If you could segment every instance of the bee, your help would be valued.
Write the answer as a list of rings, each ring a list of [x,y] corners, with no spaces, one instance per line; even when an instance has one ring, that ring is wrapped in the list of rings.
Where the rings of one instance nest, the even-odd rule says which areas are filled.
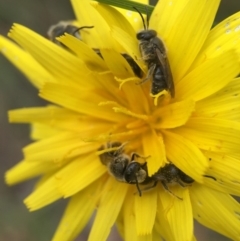
[[[146,25],[143,16],[138,9],[134,7],[134,8],[140,15],[143,23],[144,29],[136,34],[136,37],[139,41],[139,49],[143,59],[147,65],[148,69],[147,77],[138,84],[143,83],[149,79],[152,78],[151,95],[155,95],[164,90],[169,91],[172,98],[175,96],[175,91],[173,79],[169,63],[165,46],[162,40],[157,37],[157,32],[152,29],[148,29],[149,22],[147,17]]]
[[[144,184],[149,181],[148,173],[147,168],[147,164],[146,162],[142,163],[136,161],[135,158],[143,158],[144,160],[148,157],[143,157],[139,155],[136,153],[132,153],[131,156],[128,155],[124,153],[124,147],[127,143],[114,142],[110,143],[106,143],[108,144],[106,146],[102,146],[97,150],[99,151],[112,148],[117,147],[117,150],[105,152],[105,153],[99,155],[100,160],[102,164],[107,166],[109,174],[111,175],[118,181],[130,184],[135,184],[137,188],[140,197],[142,195],[141,190],[139,186],[139,184]]]
[[[178,198],[179,199],[183,199],[173,194],[175,193],[172,193],[168,186],[168,184],[175,183],[179,184],[180,186],[185,187],[190,185],[195,181],[192,178],[183,172],[172,163],[169,163],[165,165],[166,166],[160,168],[151,178],[154,183],[152,187],[151,188],[155,187],[159,181],[160,181],[165,190],[172,194],[174,196]]]
[[[56,24],[51,26],[48,31],[47,34],[50,40],[55,43],[61,46],[65,47],[62,43],[57,40],[56,38],[61,36],[65,34],[63,33],[67,33],[74,36],[75,37],[81,40],[81,36],[79,32],[79,30],[86,28],[92,28],[95,26],[88,26],[78,27],[73,25],[72,22],[73,21],[60,21],[60,22]]]
[[[162,167],[154,174],[150,177],[148,174],[147,162],[141,163],[135,160],[138,158],[142,158],[145,160],[149,157],[143,157],[134,152],[130,156],[124,153],[124,147],[127,143],[113,142],[111,143],[107,143],[106,146],[102,146],[97,150],[100,151],[112,148],[118,148],[115,150],[110,150],[99,155],[101,163],[107,166],[109,174],[111,175],[118,181],[136,185],[139,195],[142,196],[142,192],[152,189],[157,186],[158,182],[160,182],[165,190],[177,198],[181,200],[183,199],[173,193],[169,188],[168,184],[178,184],[182,187],[186,187],[194,183],[194,179],[189,176],[182,171],[171,162]],[[214,179],[216,182],[216,178],[208,175],[203,175],[204,177]],[[149,185],[141,190],[139,185]]]
[[[88,26],[78,27],[73,25],[72,22],[73,21],[60,21],[60,22],[56,24],[51,26],[48,31],[47,34],[50,40],[55,43],[65,48],[67,47],[56,39],[56,38],[61,36],[65,33],[67,33],[73,36],[82,41],[81,34],[80,36],[79,30],[81,30],[87,28],[92,28],[95,26]],[[126,60],[131,67],[134,73],[137,77],[142,78],[143,74],[142,70],[141,69],[133,59],[131,56],[126,53],[121,53],[121,54]],[[103,58],[99,49],[92,49],[102,58]]]
[[[150,177],[147,178],[148,181],[143,182],[146,183],[153,182],[153,185],[143,190],[148,190],[154,188],[157,184],[160,181],[165,190],[172,194],[174,196],[181,200],[183,199],[177,196],[169,189],[168,184],[178,184],[183,187],[186,187],[191,185],[194,181],[194,179],[193,179],[182,171],[172,163],[168,163],[163,167],[160,168],[155,174]],[[202,175],[207,178],[211,178],[216,181],[216,178],[213,177],[208,175]]]

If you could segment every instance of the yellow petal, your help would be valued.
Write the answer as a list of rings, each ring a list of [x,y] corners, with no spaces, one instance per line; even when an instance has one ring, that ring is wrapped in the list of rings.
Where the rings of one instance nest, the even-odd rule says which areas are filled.
[[[133,78],[134,74],[132,70],[132,69],[126,60],[121,54],[116,51],[109,49],[103,49],[102,48],[101,53],[106,64],[110,70],[116,77],[124,79],[132,76]]]
[[[168,54],[171,68],[173,73],[174,79],[179,80],[184,76],[199,52],[208,34],[214,19],[220,0],[214,0],[210,1],[206,0],[196,0],[194,1],[188,1],[185,6],[175,19],[175,24],[171,26],[170,30],[169,32],[165,31],[166,36],[161,34],[161,31],[159,34],[166,44],[168,50],[169,50]],[[172,14],[169,10],[168,15]]]
[[[102,118],[109,121],[116,121],[125,119],[123,115],[119,114],[113,114],[112,110],[104,106],[98,106],[98,102],[103,102],[105,99],[99,96],[92,96],[93,99],[90,103],[89,98],[89,94],[92,91],[84,91],[73,86],[47,83],[41,91],[40,96],[50,101],[60,105],[68,109],[76,111],[80,113],[85,114],[99,118]]]
[[[120,105],[124,105],[124,106],[128,105],[127,101],[126,100],[126,95],[123,91],[123,87],[121,90],[119,83],[118,82],[114,80],[114,78],[113,74],[109,71],[106,73],[104,73],[94,74],[93,78],[94,76],[95,81],[92,86],[94,89],[92,90],[101,95],[105,98],[105,102],[104,100],[103,103],[109,102],[114,103],[112,102],[116,103],[116,102]],[[100,89],[96,89],[96,86],[100,85],[101,85]]]
[[[24,108],[8,111],[9,117],[9,121],[12,123],[16,122],[19,123],[40,122],[44,122],[44,123],[49,119],[60,119],[58,120],[59,122],[62,118],[65,122],[68,119],[74,119],[81,118],[81,116],[77,113],[73,111],[58,107],[59,106],[48,105],[50,106],[44,107],[40,107]]]
[[[72,197],[71,198],[68,204],[64,214],[52,240],[53,241],[74,240],[77,236],[87,224],[95,208],[96,203],[99,191],[98,185],[99,184],[95,182],[82,191]]]
[[[171,191],[177,196],[182,198],[184,200],[180,200],[174,197],[167,192],[162,192],[160,198],[163,205],[163,209],[165,210],[165,214],[167,219],[174,238],[173,240],[184,241],[190,241],[192,240],[193,232],[193,216],[192,211],[191,202],[188,189],[187,188],[171,187]],[[176,220],[181,220],[181,222],[177,222]]]
[[[157,192],[152,190],[152,191],[147,192],[143,192],[141,197],[137,195],[135,195],[135,210],[136,224],[136,228],[138,236],[144,236],[150,234],[151,234],[153,227],[156,215],[157,207]]]
[[[127,241],[138,241],[136,226],[136,220],[134,212],[134,203],[135,199],[132,191],[131,192],[129,191],[124,202],[123,207],[123,213],[124,231],[124,240]],[[133,189],[129,189],[131,190]]]
[[[152,236],[152,234],[146,234],[148,235],[144,235],[138,236],[138,241],[153,241]]]
[[[102,4],[97,3],[99,4],[94,4],[95,9],[101,14],[110,27],[116,26],[122,29],[123,29],[129,34],[133,36],[135,35],[135,31],[127,19],[120,13],[119,8],[118,9],[118,10],[108,5]],[[126,9],[125,11],[123,10],[122,12],[126,12]]]
[[[206,59],[215,57],[230,49],[235,49],[239,56],[240,52],[240,43],[239,39],[240,35],[240,12],[237,12],[220,23],[213,28],[210,32],[202,48],[202,49],[194,62],[193,66],[190,68],[194,68],[198,65],[205,61]]]
[[[65,45],[70,49],[82,60],[83,60],[92,71],[100,72],[108,70],[107,69],[107,67],[104,61],[96,52],[83,42],[71,35],[66,34],[57,39]]]
[[[138,46],[138,42],[135,36],[132,36],[130,35],[122,29],[114,26],[111,31],[111,35],[118,41],[125,50],[136,62],[143,71],[144,71],[145,67],[144,61],[142,59],[139,50]]]
[[[239,159],[234,158],[225,154],[218,153],[214,152],[209,152],[206,151],[203,153],[207,156],[210,161],[210,166],[208,172],[207,170],[207,175],[211,176],[216,178],[216,181],[211,179],[212,178],[205,178],[204,181],[207,186],[220,191],[225,191],[226,193],[230,193],[230,194],[239,196],[240,194],[240,175],[239,177],[240,170],[240,166]]]
[[[73,195],[81,190],[85,188],[93,182],[104,174],[107,170],[105,166],[101,163],[99,158],[94,152],[94,154],[81,157],[78,157],[73,161],[59,171],[56,175],[56,179],[58,187],[61,193],[63,194],[64,198],[66,198]]]
[[[239,65],[236,53],[233,51],[228,51],[224,53],[216,57],[217,58],[210,59],[199,66],[178,82],[177,82],[175,86],[176,92],[176,99],[182,99],[191,97],[194,101],[200,100],[207,97],[212,94],[213,94],[224,87],[235,77],[236,77],[239,72]]]
[[[162,1],[158,1],[152,13],[149,24],[149,29],[156,29],[160,36],[167,36],[172,27],[177,24],[176,20],[179,15],[183,10],[186,6],[189,1],[190,0],[180,0],[182,1],[174,0],[169,1],[167,0],[160,0]]]
[[[227,113],[231,114],[231,111],[236,114],[239,112],[240,108],[240,94],[239,96],[240,90],[240,78],[235,78],[237,79],[234,79],[227,85],[224,88],[217,92],[213,95],[198,102],[197,101],[196,108],[196,113],[194,113],[194,116],[205,117],[212,117],[222,119],[230,119],[227,115]],[[236,115],[235,121],[239,120]],[[225,118],[222,117],[225,116]]]
[[[32,140],[39,140],[51,137],[60,133],[58,132],[62,132],[61,131],[55,128],[50,127],[46,125],[35,123],[31,125],[31,136],[30,136]]]
[[[128,185],[120,183],[116,181],[112,178],[109,178],[102,192],[102,198],[99,205],[93,225],[88,238],[88,241],[104,241],[106,240],[115,221],[119,213],[126,195],[128,189]],[[109,211],[110,209],[111,215],[108,215]]]
[[[54,77],[33,58],[30,54],[19,47],[18,46],[7,39],[1,36],[0,37],[0,50],[2,54],[12,62],[23,74],[27,76],[27,77],[35,87],[39,88],[46,82],[55,82],[55,81]]]
[[[144,151],[145,158],[146,157],[148,157],[146,161],[147,161],[148,165],[148,172],[149,176],[151,176],[158,171],[160,167],[164,166],[167,161],[166,160],[166,156],[164,143],[163,138],[160,134],[155,134],[157,133],[153,130],[148,131],[150,132],[145,133],[142,136],[142,140]]]
[[[70,158],[88,153],[98,149],[98,143],[87,143],[81,140],[78,134],[71,132],[60,132],[59,134],[51,137],[43,139],[37,142],[35,142],[27,146],[23,149],[24,155],[27,161],[40,162],[46,162],[57,163],[61,165],[63,161],[69,160]]]
[[[87,29],[87,31],[81,31],[81,36],[84,42],[89,46],[92,48],[109,48],[113,47],[113,43],[112,39],[110,35],[110,28],[106,21],[105,20],[91,4],[91,1],[87,0],[71,0],[72,5],[80,26],[93,26],[95,27],[91,29]]]
[[[52,173],[51,173],[44,176],[44,183],[43,181],[42,183],[40,179],[41,184],[42,185],[37,186],[37,187],[24,201],[25,205],[32,211],[39,209],[54,202],[62,197],[62,195],[58,190],[56,184],[55,175]]]
[[[239,203],[230,196],[230,195],[209,189],[204,186],[195,183],[191,190],[191,197],[193,209],[194,216],[197,221],[206,226],[228,237],[233,240],[239,240],[240,234],[240,221],[239,219],[240,207]]]
[[[29,179],[40,175],[46,173],[55,169],[57,169],[57,166],[53,165],[49,165],[49,163],[43,162],[30,162],[23,160],[7,171],[6,174],[5,179],[6,177],[6,182],[8,185],[12,185]]]
[[[128,104],[129,108],[137,113],[149,113],[149,100],[146,95],[142,86],[136,85],[136,83],[132,82],[128,82],[122,86],[122,90],[125,94],[125,98],[128,100]],[[129,94],[129,90],[131,90],[131,94]],[[139,101],[140,100],[142,101]]]
[[[9,111],[9,118],[10,122],[24,123],[35,122],[41,123],[49,126],[49,130],[50,132],[50,127],[60,130],[72,131],[76,132],[81,133],[81,138],[97,135],[108,130],[109,130],[109,122],[101,121],[96,122],[96,119],[91,117],[85,116],[73,111],[64,108],[60,108],[56,106],[49,106],[45,107],[26,108]]]
[[[74,83],[79,85],[79,80],[86,74],[90,72],[87,68],[85,64],[79,58],[72,54],[68,51],[53,43],[47,39],[41,36],[29,29],[23,26],[18,24],[14,24],[9,34],[9,36],[21,46],[25,49],[43,66],[48,70],[50,74],[54,75],[57,81],[60,82],[66,83],[66,81],[69,83]]]
[[[184,125],[187,121],[192,113],[195,109],[195,103],[192,99],[188,99],[186,100],[177,102],[159,108],[155,111],[153,115],[156,116],[157,120],[159,120],[154,126],[155,128],[160,129],[164,128],[168,129],[169,128],[173,128]]]
[[[224,119],[232,121],[239,121],[240,119],[240,109],[239,107],[234,109],[233,109],[222,112],[217,115],[218,118],[220,119]]]
[[[236,152],[238,153],[232,153],[228,155],[234,158],[239,159],[240,159],[240,152]]]
[[[169,240],[174,240],[172,231],[169,224],[169,219],[167,219],[167,216],[166,216],[169,209],[169,207],[166,208],[168,209],[163,208],[163,203],[162,205],[161,198],[162,192],[159,192],[158,190],[158,196],[157,209],[156,218],[155,222],[154,231],[156,231],[161,238],[168,241]],[[172,202],[171,201],[170,205],[172,206]]]
[[[206,158],[198,148],[190,141],[190,137],[189,139],[187,139],[180,135],[172,132],[167,131],[163,131],[167,158],[172,162],[185,173],[191,177],[195,180],[201,183],[203,182],[203,176],[202,176],[205,172],[209,164]]]
[[[140,13],[138,13],[134,11],[128,10],[121,8],[116,8],[117,10],[123,14],[125,18],[129,21],[133,28],[134,28],[135,32],[138,31],[143,28],[143,25],[142,20],[139,14]],[[142,3],[145,4],[149,4],[149,1],[147,0],[137,0],[136,2]]]
[[[240,126],[239,122],[224,120],[214,118],[192,118],[187,122],[186,127],[181,127],[175,130],[175,132],[183,136],[193,142],[195,145],[204,150],[213,151],[224,153],[224,152],[229,153],[239,152],[240,134]]]

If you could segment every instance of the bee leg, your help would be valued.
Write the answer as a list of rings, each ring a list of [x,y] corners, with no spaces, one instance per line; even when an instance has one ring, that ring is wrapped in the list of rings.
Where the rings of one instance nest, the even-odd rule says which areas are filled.
[[[137,177],[135,177],[136,185],[140,198],[142,195],[142,193],[138,183]]]
[[[165,190],[167,191],[180,200],[184,200],[183,199],[174,194],[168,187],[166,182],[165,184],[164,180],[163,182],[162,180],[161,182]]]
[[[159,181],[155,181],[152,186],[149,186],[145,188],[140,190],[140,187],[138,190],[139,196],[141,196],[140,193],[142,194],[142,192],[145,192],[154,188],[155,186],[156,188],[156,186],[158,182]],[[136,185],[138,185],[137,182]]]
[[[139,85],[145,82],[151,78],[153,74],[156,67],[156,64],[155,64],[151,66],[148,71],[146,78],[135,84],[138,85]]]
[[[213,180],[217,181],[217,179],[215,177],[207,175],[203,175],[204,177],[213,179]]]
[[[187,185],[180,180],[177,180],[177,182],[180,186],[184,188],[188,186],[191,186],[191,184]]]

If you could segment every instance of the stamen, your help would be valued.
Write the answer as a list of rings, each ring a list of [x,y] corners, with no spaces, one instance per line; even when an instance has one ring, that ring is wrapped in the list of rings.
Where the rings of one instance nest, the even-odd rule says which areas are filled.
[[[113,73],[110,71],[104,71],[102,72],[97,73],[100,75],[111,74]]]
[[[120,83],[119,87],[120,91],[123,85],[124,84],[128,82],[132,81],[136,82],[139,81],[139,78],[135,77],[128,78],[124,79],[122,79],[115,77],[116,81],[120,82]]]
[[[112,105],[119,105],[117,102],[113,101],[105,101],[103,102],[99,102],[98,106]]]
[[[161,95],[161,97],[167,96],[169,100],[171,99],[169,93],[165,90],[162,91],[158,93],[159,94],[154,95],[151,93],[150,92],[150,96],[154,98],[154,104],[156,107],[158,103],[158,99]]]
[[[108,152],[116,151],[120,148],[118,147],[113,147],[105,149],[104,149],[100,151],[98,151],[97,150],[96,155],[98,155],[98,156]]]

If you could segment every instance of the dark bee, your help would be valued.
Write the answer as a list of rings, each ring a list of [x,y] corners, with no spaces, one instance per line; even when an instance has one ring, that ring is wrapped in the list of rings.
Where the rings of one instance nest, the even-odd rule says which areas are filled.
[[[47,34],[50,40],[55,43],[61,46],[65,47],[62,43],[57,40],[56,38],[61,36],[65,34],[63,33],[67,33],[74,36],[75,37],[81,40],[81,36],[79,32],[79,30],[86,28],[93,28],[93,26],[88,26],[78,27],[73,25],[71,21],[60,21],[60,22],[56,24],[51,26],[48,31]]]
[[[80,40],[82,40],[79,30],[87,28],[92,28],[95,26],[88,26],[78,27],[73,25],[71,21],[60,21],[59,23],[50,27],[47,33],[48,36],[51,41],[61,46],[67,48],[63,44],[56,39],[56,38],[61,36],[65,33],[72,35]],[[126,53],[122,53],[121,55],[123,56],[131,67],[135,75],[140,78],[143,76],[143,73],[139,66],[136,63],[131,56]],[[99,49],[92,49],[102,58],[103,58]]]
[[[159,181],[160,181],[165,190],[166,190],[173,195],[179,199],[181,200],[183,199],[179,197],[172,193],[168,186],[168,184],[176,184],[176,183],[183,187],[185,187],[190,185],[195,181],[192,178],[183,172],[172,163],[168,163],[163,167],[160,168],[155,174],[150,177],[148,177],[148,182],[145,181],[145,183],[153,182],[153,185],[143,190],[148,190],[155,187]],[[216,180],[214,177],[206,175],[202,175],[207,178],[211,178],[216,181]]]
[[[183,172],[173,164],[172,163],[168,163],[170,164],[167,164],[163,167],[158,170],[151,178],[154,183],[152,187],[151,188],[155,187],[157,185],[158,181],[160,181],[165,190],[166,190],[173,195],[178,198],[181,199],[173,193],[171,191],[168,186],[168,184],[173,183],[178,183],[180,186],[185,187],[192,184],[195,181],[192,178]]]
[[[143,59],[147,65],[148,69],[147,77],[139,83],[142,83],[151,78],[152,80],[151,95],[155,95],[164,90],[166,90],[170,92],[172,99],[175,95],[175,90],[171,71],[167,56],[166,49],[162,40],[157,37],[157,32],[154,30],[148,30],[148,16],[146,24],[142,15],[138,9],[134,8],[140,15],[142,19],[144,27],[144,30],[140,31],[136,36],[139,41],[139,49]]]
[[[108,171],[117,181],[124,182],[130,184],[135,184],[137,188],[139,195],[140,197],[141,195],[141,189],[139,188],[139,184],[143,184],[147,181],[148,183],[148,177],[147,164],[146,162],[142,164],[136,161],[135,162],[135,158],[140,158],[147,159],[144,157],[142,157],[136,153],[134,153],[130,156],[124,153],[124,146],[126,145],[119,142],[112,142],[114,143],[109,143],[108,142],[106,146],[101,146],[98,150],[100,151],[106,149],[117,147],[117,150],[113,151],[109,151],[99,155],[101,161],[103,165],[107,165]]]
[[[155,187],[160,182],[165,190],[172,194],[174,196],[181,200],[183,199],[176,195],[169,189],[168,184],[178,184],[183,187],[186,187],[190,185],[195,181],[193,179],[182,171],[172,163],[169,163],[162,167],[154,174],[150,177],[148,174],[147,162],[140,163],[134,159],[137,158],[142,158],[146,161],[147,157],[143,157],[134,152],[131,156],[124,153],[124,146],[126,145],[119,142],[112,142],[114,143],[109,143],[105,146],[101,146],[98,150],[100,151],[106,149],[117,147],[117,150],[109,151],[99,155],[101,163],[106,165],[110,174],[118,181],[136,185],[140,197],[142,195],[142,191],[146,191],[151,189]],[[216,182],[216,178],[208,175],[203,175],[204,177],[214,179]],[[145,188],[140,189],[139,185],[151,185]]]

